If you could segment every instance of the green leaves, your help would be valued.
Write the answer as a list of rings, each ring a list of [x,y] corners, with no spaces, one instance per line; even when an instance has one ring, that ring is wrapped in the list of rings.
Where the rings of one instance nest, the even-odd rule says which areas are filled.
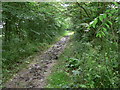
[[[112,22],[108,20],[107,22],[111,25],[112,25]]]
[[[92,25],[95,29],[96,23],[97,25],[98,20],[96,17]]]
[[[111,28],[110,27],[106,22],[105,25],[107,28]]]
[[[100,15],[99,17],[100,21],[103,21],[103,15]]]
[[[107,14],[102,14],[99,16],[99,20],[102,22],[107,16]]]
[[[64,22],[64,18],[60,11],[62,9],[64,13],[64,9],[65,8],[61,7],[61,3],[47,3],[29,2],[3,2],[2,5],[2,21],[4,24],[3,30],[2,33],[4,37],[5,35],[3,42],[3,50],[6,52],[3,52],[3,57],[5,61],[2,63],[8,68],[4,68],[4,70],[7,69],[9,69],[14,66],[16,62],[20,61],[20,58],[24,62],[23,58],[25,58],[31,55],[36,52],[41,51],[48,47],[49,47],[49,45],[53,43],[55,39],[56,39],[64,33],[64,29],[65,23],[62,22]],[[6,75],[8,76],[9,74],[9,72],[4,71],[8,74],[4,75],[4,76],[6,80]],[[44,44],[43,46],[37,44],[41,43]],[[38,48],[39,47],[41,48]]]
[[[101,39],[101,37],[106,35],[105,34],[103,31],[99,31],[96,35],[96,37],[100,37]]]
[[[102,27],[103,31],[107,31],[107,29],[103,27],[103,29]]]
[[[68,68],[73,71],[74,74],[79,74],[77,73],[79,72],[74,70],[76,69],[80,66],[79,65],[80,60],[75,58],[71,58],[67,59],[68,64],[66,64],[66,67],[70,67]]]
[[[107,29],[104,27],[102,27],[100,31],[96,34],[96,37],[100,37],[101,38],[103,36],[105,36],[105,32],[107,32]]]
[[[111,18],[107,18],[110,16],[108,12],[108,14],[106,13],[102,14],[101,14],[97,17],[91,22],[90,23],[88,27],[88,29],[91,29],[91,27],[95,28],[96,32],[96,37],[100,37],[104,36],[108,33],[108,29],[109,31],[111,24],[112,26],[112,23],[110,19]],[[110,11],[109,9],[107,12]],[[110,14],[112,15],[111,12]]]
[[[89,25],[91,25],[89,27],[93,26],[91,27],[95,28],[98,21],[98,18],[95,18],[92,22],[91,21]]]
[[[104,14],[103,16],[104,20],[107,16],[107,14]]]

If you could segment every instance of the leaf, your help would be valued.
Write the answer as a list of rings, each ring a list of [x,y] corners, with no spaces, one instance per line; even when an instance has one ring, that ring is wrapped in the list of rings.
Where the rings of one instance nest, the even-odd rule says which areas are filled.
[[[82,88],[86,88],[87,86],[83,84],[80,84],[81,89]]]
[[[110,13],[107,14],[110,16],[112,16],[112,14]]]
[[[95,27],[98,21],[98,19],[96,18],[93,23],[92,25],[95,29]]]
[[[100,15],[99,17],[100,21],[103,21],[103,17],[104,19],[103,15]]]
[[[105,19],[107,16],[107,14],[101,14],[99,17],[100,21],[104,21],[102,20]]]
[[[82,25],[88,27],[89,26],[88,23],[82,23],[79,25]]]
[[[97,32],[96,37],[101,37],[101,35],[102,34],[98,33]]]
[[[105,36],[105,34],[102,30],[101,33],[102,35],[100,36]]]
[[[106,10],[106,12],[110,12],[112,10]]]
[[[107,29],[103,27],[102,29],[105,31],[107,31]]]
[[[107,16],[107,14],[104,14],[103,16],[104,20]]]
[[[111,25],[112,25],[112,22],[110,21],[106,21]]]
[[[117,6],[120,5],[116,2],[112,2]]]
[[[89,25],[93,24],[94,21],[93,21],[89,23],[91,24]]]
[[[36,31],[31,29],[30,31],[34,32],[35,34],[40,35],[40,33]]]
[[[105,24],[107,28],[109,28],[111,27],[107,24]]]

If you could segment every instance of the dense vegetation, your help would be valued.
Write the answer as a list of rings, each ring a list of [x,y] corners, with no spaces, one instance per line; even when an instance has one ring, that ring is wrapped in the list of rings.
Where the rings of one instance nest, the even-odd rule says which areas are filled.
[[[119,24],[120,24],[118,16],[119,15],[118,10],[118,3],[99,3],[101,2],[95,3],[81,3],[75,2],[77,3],[67,3],[70,5],[66,8],[68,9],[68,14],[71,18],[72,26],[71,30],[74,30],[75,34],[72,38],[67,49],[65,51],[63,55],[61,55],[59,62],[63,66],[58,65],[57,64],[53,74],[48,79],[49,83],[47,87],[57,87],[59,88],[64,87],[81,88],[79,87],[86,88],[118,88],[120,84],[119,78],[120,78],[119,73],[120,75],[120,62],[118,56],[119,56],[118,47],[119,41],[119,37],[118,37],[120,32],[118,28]],[[68,78],[63,78],[63,77],[67,77]]]
[[[3,21],[3,26],[4,24],[3,33],[3,60],[2,58],[3,64],[3,75],[5,78],[5,79],[7,78],[16,71],[19,65],[26,62],[26,60],[23,60],[24,58],[29,56],[33,54],[35,52],[41,51],[43,50],[51,44],[56,39],[62,35],[64,31],[63,31],[66,26],[65,27],[64,19],[61,14],[60,12],[62,12],[62,8],[59,3],[51,3],[53,4],[47,3],[27,3],[23,2],[17,3],[10,2],[8,3],[2,3],[3,8],[2,6],[3,12],[2,11],[3,17],[2,16]],[[17,68],[14,68],[15,67]],[[13,70],[14,69],[16,70]]]
[[[58,63],[53,71],[54,73],[48,78],[49,82],[46,87],[59,88],[65,87],[80,88],[118,88],[120,84],[119,78],[120,70],[120,62],[118,57],[119,55],[118,48],[120,43],[119,38],[120,31],[119,31],[118,27],[120,23],[118,18],[119,14],[118,11],[119,3],[115,2],[104,3],[100,2],[91,2],[87,3],[83,2],[79,2],[69,3],[70,2],[62,3],[36,3],[31,2],[29,3],[3,3],[3,26],[4,24],[3,33],[3,60],[2,58],[3,64],[3,73],[5,81],[6,81],[10,75],[7,74],[13,73],[13,69],[24,62],[25,62],[24,58],[29,56],[36,52],[43,50],[56,40],[56,38],[60,37],[64,33],[64,29],[68,29],[74,31],[74,35],[72,36],[68,46],[65,51],[60,57]]]
[[[119,52],[118,51],[118,43],[120,43],[118,40],[119,38],[118,36],[120,32],[119,31],[118,27],[120,23],[118,19],[118,3],[76,3],[71,6],[71,8],[73,7],[77,8],[73,11],[72,12],[75,18],[72,18],[72,21],[75,26],[76,33],[75,40],[74,44],[76,47],[74,45],[73,49],[74,52],[71,54],[75,54],[73,59],[69,58],[68,59],[69,66],[71,66],[73,63],[73,67],[70,67],[75,73],[76,74],[80,74],[80,76],[78,75],[76,75],[77,81],[73,84],[73,87],[81,87],[81,86],[93,88],[94,87],[96,88],[101,87],[103,88],[108,87],[112,88],[113,87],[120,87],[119,75],[120,73],[120,64],[118,56]],[[84,11],[80,10],[80,9],[83,9],[84,10],[85,14],[79,14]],[[79,9],[80,11],[81,12],[77,12]],[[81,18],[81,20],[80,20],[77,18]],[[75,86],[74,85],[75,83],[77,85]],[[79,24],[79,25],[76,24],[80,23]]]

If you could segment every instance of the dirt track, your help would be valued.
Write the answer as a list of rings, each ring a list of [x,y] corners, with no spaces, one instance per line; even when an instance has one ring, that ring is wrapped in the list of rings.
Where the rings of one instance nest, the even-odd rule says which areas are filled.
[[[46,82],[46,78],[51,72],[51,68],[56,62],[60,54],[62,53],[70,38],[69,36],[64,36],[66,37],[61,38],[61,40],[59,41],[50,48],[45,52],[41,55],[37,56],[34,58],[32,63],[28,65],[28,68],[24,69],[19,72],[18,73],[17,75],[12,78],[14,79],[12,79],[5,84],[5,87],[8,88],[43,88],[45,86]]]

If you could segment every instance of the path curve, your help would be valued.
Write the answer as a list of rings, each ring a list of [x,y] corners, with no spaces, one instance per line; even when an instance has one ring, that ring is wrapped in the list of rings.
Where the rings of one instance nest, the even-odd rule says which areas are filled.
[[[68,41],[69,41],[70,37],[68,36],[64,36],[66,37],[61,38],[61,40],[59,41],[50,48],[45,52],[41,55],[37,56],[34,58],[32,63],[28,65],[28,67],[22,70],[15,76],[9,81],[5,84],[5,87],[8,88],[44,88],[44,87],[46,83],[46,78],[51,72],[51,68],[55,63],[59,56],[63,51],[66,46]]]

